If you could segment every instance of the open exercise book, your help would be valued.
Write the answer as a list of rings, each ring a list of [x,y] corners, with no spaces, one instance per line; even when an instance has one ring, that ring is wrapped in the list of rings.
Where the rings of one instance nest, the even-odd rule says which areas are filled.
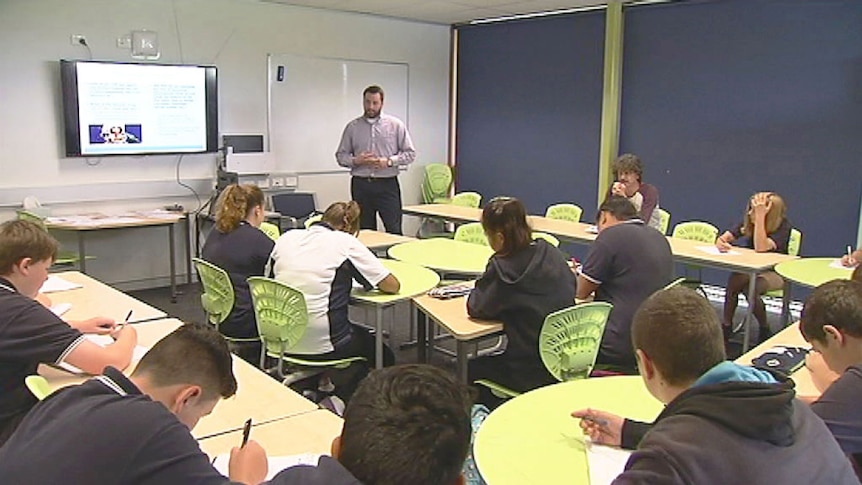
[[[65,291],[73,289],[82,288],[82,285],[71,282],[57,275],[50,275],[45,282],[44,282],[39,291],[42,293],[48,293],[52,292]]]
[[[611,484],[616,477],[622,473],[631,453],[630,451],[608,446],[596,444],[587,439],[585,441],[588,460],[588,464],[590,480],[590,485],[602,485]]]
[[[268,474],[265,480],[270,480],[283,469],[299,465],[307,465],[316,466],[321,455],[307,453],[305,454],[283,456],[272,456],[268,457]],[[213,461],[213,465],[218,472],[225,476],[229,476],[229,464],[230,454],[220,454]]]
[[[113,338],[108,335],[86,334],[85,337],[92,342],[104,347],[114,342]],[[76,367],[66,362],[62,362],[57,367],[74,374],[86,375],[87,373]],[[134,348],[132,358],[132,362],[139,362],[149,349],[139,345]]]

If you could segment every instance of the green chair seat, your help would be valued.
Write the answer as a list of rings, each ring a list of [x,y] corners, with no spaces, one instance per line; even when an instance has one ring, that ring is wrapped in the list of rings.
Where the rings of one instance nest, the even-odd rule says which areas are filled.
[[[458,226],[454,235],[454,240],[459,241],[487,246],[489,245],[482,226],[478,221],[473,223],[468,223]]]
[[[604,302],[591,302],[570,307],[551,313],[545,319],[539,337],[539,353],[544,366],[553,377],[562,382],[589,377],[594,367],[609,314],[614,305]],[[482,379],[474,382],[491,390],[492,394],[505,399],[519,395],[519,393],[492,381]]]
[[[43,400],[51,394],[52,390],[47,380],[42,375],[30,375],[25,378],[25,384],[31,394],[39,400]]]
[[[480,208],[482,198],[481,194],[474,192],[461,192],[456,194],[450,199],[449,204],[459,206],[475,208]]]
[[[272,239],[276,240],[280,237],[281,233],[277,225],[272,223],[266,222],[262,222],[259,228],[265,234]]]
[[[446,202],[437,202],[440,200],[448,201],[449,192],[453,180],[451,167],[447,164],[433,163],[425,166],[422,188],[423,199],[425,203],[448,203]]]
[[[203,289],[201,297],[201,305],[207,315],[207,319],[218,331],[221,323],[225,321],[230,314],[235,303],[235,296],[233,285],[227,272],[221,268],[200,258],[192,258]],[[234,338],[222,334],[227,341],[236,343],[260,341],[258,338]]]
[[[667,211],[663,209],[658,208],[660,219],[661,230],[662,234],[667,234],[670,226],[671,214]]]
[[[290,354],[290,350],[300,342],[307,328],[308,322],[308,311],[303,293],[281,281],[263,277],[250,277],[248,281],[256,320],[260,337],[263,343],[260,358],[260,368],[265,369],[265,356],[277,359],[277,371],[280,378],[287,384],[319,374],[330,368],[344,368],[355,362],[365,361],[364,357],[352,357],[318,361],[306,359]],[[286,373],[284,367],[285,361],[299,371]]]
[[[555,247],[559,247],[560,242],[558,238],[550,234],[542,232],[534,231],[531,235],[532,239],[535,240],[539,239],[543,239]]]
[[[569,203],[561,203],[559,204],[551,205],[546,210],[545,217],[558,220],[565,220],[573,222],[580,222],[581,217],[583,212],[581,207],[577,205]]]

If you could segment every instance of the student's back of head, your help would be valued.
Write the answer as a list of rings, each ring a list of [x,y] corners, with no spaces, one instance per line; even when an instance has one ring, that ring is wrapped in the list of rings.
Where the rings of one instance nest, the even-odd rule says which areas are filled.
[[[814,340],[822,342],[826,339],[825,326],[830,326],[854,337],[862,338],[862,282],[850,280],[833,280],[817,287],[808,298],[805,303],[800,316],[800,330],[808,342]]]
[[[416,364],[390,367],[374,371],[367,376],[350,400],[344,415],[344,425],[338,453],[338,461],[365,485],[401,484],[420,485],[451,485],[457,483],[469,447],[471,431],[470,418],[471,399],[466,388],[460,384],[448,373],[432,366]]]
[[[224,189],[217,202],[216,221],[216,228],[223,233],[229,233],[238,228],[243,220],[247,218],[256,207],[263,207],[265,203],[265,196],[262,191],[258,186],[251,184],[232,184]]]
[[[237,383],[232,371],[232,360],[226,340],[210,326],[188,324],[182,326],[159,341],[146,353],[137,366],[132,376],[133,379],[137,377],[145,378],[155,387],[164,388],[176,385],[195,385],[202,389],[204,399],[209,400],[232,397],[237,391]]]
[[[360,207],[357,202],[353,201],[347,202],[336,202],[331,204],[324,213],[321,220],[336,230],[355,235],[360,231]]]
[[[659,291],[646,300],[637,311],[632,322],[632,336],[633,346],[648,355],[667,382],[672,385],[686,385],[695,381],[708,370],[726,359],[721,325],[715,310],[706,299],[693,290],[680,286]]]
[[[0,224],[0,275],[7,275],[11,273],[14,266],[19,263],[22,259],[29,258],[36,262],[55,259],[58,248],[58,243],[46,230],[34,222],[23,220],[12,220]]]
[[[612,195],[605,199],[605,201],[600,205],[597,220],[601,220],[602,213],[606,213],[611,215],[618,221],[625,221],[638,217],[638,213],[636,208],[628,198],[622,196]]]
[[[489,240],[489,243],[496,252],[502,255],[509,255],[530,245],[532,241],[532,231],[527,220],[525,207],[520,200],[510,197],[498,197],[491,200],[484,208],[481,218],[481,224]]]

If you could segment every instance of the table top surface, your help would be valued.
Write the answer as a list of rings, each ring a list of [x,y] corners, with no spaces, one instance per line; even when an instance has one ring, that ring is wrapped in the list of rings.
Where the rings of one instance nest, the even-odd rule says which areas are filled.
[[[49,217],[45,219],[45,224],[51,229],[83,231],[130,227],[169,225],[174,224],[186,218],[186,214],[181,212],[159,211],[144,211],[112,216],[98,213]]]
[[[704,265],[737,271],[762,271],[767,270],[780,263],[797,259],[797,257],[779,253],[759,253],[747,248],[734,247],[731,253],[713,254],[710,248],[704,251],[703,247],[712,248],[712,244],[668,237],[674,259],[684,262],[700,263]],[[589,243],[598,236],[589,232],[590,225],[532,215],[528,217],[533,230],[546,232],[565,239],[580,243]],[[403,212],[407,214],[434,216],[450,220],[473,222],[481,220],[481,209],[462,207],[443,204],[423,204],[403,207]]]
[[[317,409],[306,413],[262,424],[254,424],[249,438],[258,442],[266,451],[268,456],[279,456],[309,453],[330,455],[331,445],[334,438],[340,435],[344,420],[327,410]],[[202,450],[212,458],[221,454],[229,454],[232,447],[240,445],[242,438],[242,430],[237,430],[229,433],[203,439],[199,441]]]
[[[400,281],[400,291],[395,294],[388,294],[378,290],[365,291],[360,289],[352,291],[351,297],[358,301],[380,305],[388,304],[409,299],[417,295],[423,294],[438,284],[440,280],[439,275],[426,267],[394,260],[381,259],[382,264]]]
[[[373,230],[364,229],[359,232],[357,237],[363,245],[371,249],[391,247],[396,244],[413,241],[416,239],[408,236],[399,235]]]
[[[839,261],[841,258],[801,258],[795,260],[782,262],[775,266],[775,271],[784,278],[802,286],[811,287],[816,287],[826,282],[836,279],[850,279],[854,268],[836,267],[832,266],[835,261]]]
[[[470,243],[444,238],[432,238],[413,241],[392,246],[388,251],[389,256],[394,259],[427,267],[437,271],[478,275],[484,273],[490,258],[495,252],[489,247],[484,245]]]
[[[751,365],[753,360],[772,348],[778,346],[789,346],[810,348],[811,346],[804,339],[799,330],[797,322],[785,328],[738,358],[735,362],[744,365]],[[816,397],[821,394],[814,384],[809,370],[803,366],[791,376],[796,385],[796,392],[798,396],[807,397]]]
[[[589,407],[605,410],[620,415],[644,421],[653,421],[663,408],[662,404],[650,395],[639,376],[624,376],[586,379],[551,385],[528,392],[506,402],[489,415],[476,435],[474,452],[479,470],[489,485],[536,483],[550,484],[573,483],[590,483],[584,437],[577,420],[569,415],[572,411]]]
[[[167,316],[165,312],[140,301],[95,279],[77,271],[68,271],[53,274],[63,279],[82,286],[81,288],[48,293],[53,305],[66,303],[71,304],[71,308],[61,317],[65,320],[81,320],[97,316],[102,316],[111,318],[118,322],[123,322],[131,309],[132,315],[129,320],[132,323],[163,318]]]
[[[238,383],[237,393],[232,397],[221,401],[216,407],[213,413],[201,419],[193,431],[193,435],[198,438],[233,430],[241,429],[246,419],[251,418],[256,422],[263,422],[308,412],[317,409],[316,405],[238,357],[233,356],[233,371]],[[183,323],[176,319],[165,319],[135,325],[139,338],[139,345],[149,348]],[[46,366],[40,366],[39,373],[45,377],[53,389],[81,383],[87,379],[83,376],[74,375]],[[128,376],[134,368],[131,366],[123,371]]]
[[[467,313],[466,304],[467,296],[448,299],[442,299],[434,298],[426,294],[418,296],[413,299],[414,303],[427,315],[438,324],[442,326],[458,340],[467,341],[503,332],[503,324],[498,321],[480,320],[469,317]],[[475,282],[464,282],[465,285],[471,285]]]

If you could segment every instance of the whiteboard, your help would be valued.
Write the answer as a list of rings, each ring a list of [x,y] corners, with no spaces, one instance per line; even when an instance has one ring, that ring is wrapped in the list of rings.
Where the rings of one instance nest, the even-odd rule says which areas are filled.
[[[298,56],[293,54],[270,54],[268,60],[269,82],[269,143],[278,171],[298,173],[328,173],[348,170],[336,164],[335,154],[344,128],[349,121],[363,115],[362,90],[371,85],[378,85],[385,91],[383,112],[401,119],[409,128],[408,109],[408,89],[409,67],[406,63],[398,63]],[[278,81],[280,65],[284,78]]]

